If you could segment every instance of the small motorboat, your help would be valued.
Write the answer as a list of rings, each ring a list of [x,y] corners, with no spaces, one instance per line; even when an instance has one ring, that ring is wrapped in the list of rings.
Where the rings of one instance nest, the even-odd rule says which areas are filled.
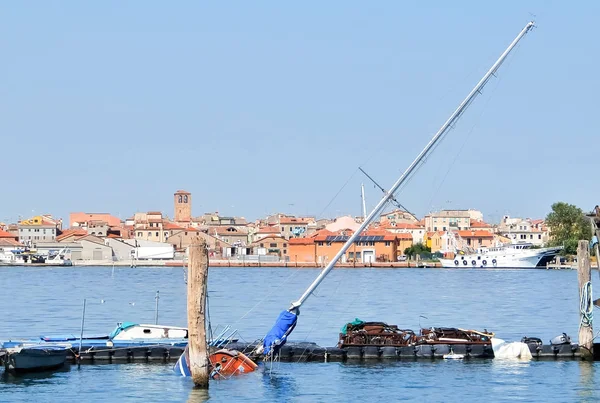
[[[6,370],[17,372],[28,372],[50,370],[64,366],[68,354],[72,346],[68,343],[54,344],[45,343],[41,344],[25,343],[9,343],[3,343],[3,353],[0,357]]]

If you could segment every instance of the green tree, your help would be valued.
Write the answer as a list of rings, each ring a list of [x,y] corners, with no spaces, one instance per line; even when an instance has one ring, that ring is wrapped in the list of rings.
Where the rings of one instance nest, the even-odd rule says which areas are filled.
[[[573,205],[563,202],[558,202],[551,206],[552,210],[547,216],[545,221],[550,230],[550,237],[549,246],[556,246],[563,245],[564,247],[562,254],[577,254],[578,240],[590,240],[592,236],[591,225],[581,209]]]
[[[429,255],[431,252],[431,248],[430,248],[425,245],[421,243],[417,243],[408,248],[404,249],[404,254],[411,258],[414,256],[419,255]]]

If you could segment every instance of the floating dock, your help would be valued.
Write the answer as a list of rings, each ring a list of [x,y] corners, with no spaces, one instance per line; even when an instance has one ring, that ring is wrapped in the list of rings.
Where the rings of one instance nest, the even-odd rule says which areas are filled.
[[[403,347],[371,346],[339,348],[335,347],[323,347],[311,342],[289,342],[281,348],[278,360],[285,362],[332,362],[388,360],[403,360],[412,361],[442,359],[448,353],[463,354],[465,359],[494,359],[494,354],[490,345],[441,344],[425,344]],[[184,347],[170,346],[160,346],[104,347],[82,345],[80,363],[95,363],[160,362],[164,363],[175,362],[184,351]],[[546,345],[541,345],[530,343],[529,347],[534,360],[582,360],[578,344]],[[256,343],[230,343],[226,348],[240,351],[254,359],[262,358],[250,355],[257,345]],[[78,350],[74,347],[69,357],[72,362],[77,362]],[[600,352],[600,344],[595,350]],[[594,358],[600,361],[600,356]]]

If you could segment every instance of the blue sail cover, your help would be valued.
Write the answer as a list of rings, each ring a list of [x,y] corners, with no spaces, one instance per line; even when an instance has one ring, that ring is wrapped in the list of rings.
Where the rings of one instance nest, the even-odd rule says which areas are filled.
[[[277,319],[275,324],[265,337],[263,343],[264,350],[262,354],[267,355],[272,351],[272,355],[276,355],[280,348],[285,344],[287,337],[293,330],[297,321],[297,315],[286,310],[281,312]]]

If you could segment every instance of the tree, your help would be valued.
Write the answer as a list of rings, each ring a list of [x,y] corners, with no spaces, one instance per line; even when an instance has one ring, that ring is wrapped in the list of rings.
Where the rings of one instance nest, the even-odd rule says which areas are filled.
[[[573,205],[563,202],[558,202],[551,206],[552,210],[547,216],[545,221],[550,230],[550,237],[549,246],[558,246],[563,245],[564,247],[562,254],[577,254],[578,240],[590,240],[592,236],[591,225],[581,209]]]
[[[432,249],[421,243],[417,243],[408,248],[404,249],[404,254],[411,258],[414,256],[419,255],[430,254]]]

